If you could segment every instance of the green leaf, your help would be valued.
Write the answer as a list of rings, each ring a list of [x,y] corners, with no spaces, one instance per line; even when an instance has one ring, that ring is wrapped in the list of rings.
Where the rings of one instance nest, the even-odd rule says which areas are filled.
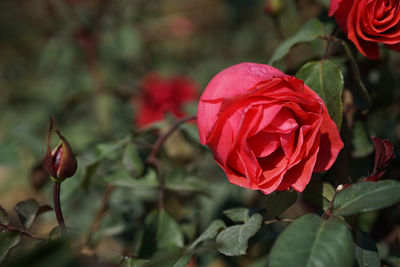
[[[85,171],[85,173],[82,179],[82,186],[87,194],[88,192],[91,184],[92,178],[94,175],[95,174],[100,162],[99,161],[95,161],[86,166]]]
[[[20,241],[20,236],[19,232],[15,231],[11,231],[5,230],[0,232],[0,263],[4,261],[10,249],[16,246]]]
[[[36,200],[32,199],[27,199],[29,200],[22,201],[16,204],[17,205],[13,208],[17,213],[20,220],[21,224],[25,226],[25,228],[29,229],[32,225],[37,216],[38,216],[42,213],[53,209],[50,206],[46,205],[41,206]]]
[[[281,192],[276,192],[272,194],[267,198],[266,203],[266,209],[269,214],[274,217],[278,216],[286,210],[292,205],[296,202],[298,196],[296,191],[283,191]]]
[[[344,80],[340,69],[336,64],[329,60],[323,60],[319,61],[314,61],[306,63],[296,74],[297,78],[304,80],[305,84],[307,85],[320,96],[328,110],[330,116],[334,121],[339,129],[340,128],[342,117],[342,98],[341,98],[344,85]]]
[[[261,226],[263,218],[260,214],[253,214],[248,220],[245,224],[232,226],[225,229],[217,236],[216,241],[218,251],[228,256],[233,256],[242,255],[246,254],[246,251],[250,237],[254,236]]]
[[[355,157],[365,157],[371,154],[374,150],[374,148],[371,142],[370,143],[370,138],[366,130],[366,128],[361,121],[357,120],[354,124],[353,129],[353,136],[352,140],[353,148],[352,155]]]
[[[160,186],[159,185],[155,172],[151,169],[150,168],[148,172],[144,177],[138,178],[134,178],[125,170],[122,169],[108,176],[104,177],[105,181],[110,184],[112,185],[130,188],[135,189],[156,189]]]
[[[209,185],[203,180],[200,179],[195,177],[186,177],[182,180],[167,179],[166,182],[165,189],[171,191],[182,192],[186,192],[196,194],[201,194],[207,196],[211,196],[209,190]]]
[[[296,220],[286,228],[276,241],[271,250],[270,257],[270,267],[285,267],[289,266],[294,267],[308,267],[315,266],[334,267],[339,266],[343,267],[352,266],[354,255],[354,245],[352,239],[351,233],[344,223],[335,218],[324,220],[314,214],[307,214]]]
[[[44,267],[53,267],[55,266],[60,267],[81,266],[82,258],[81,256],[78,260],[79,255],[74,251],[72,251],[71,243],[64,239],[59,239],[54,241],[48,242],[41,242],[36,245],[24,250],[23,253],[19,253],[11,258],[7,262],[7,267],[37,266]],[[100,259],[92,258],[89,263],[84,264],[86,267],[87,265],[94,266],[102,266],[104,263],[104,259],[101,263]],[[1,237],[0,240],[1,243]]]
[[[123,160],[124,165],[128,171],[129,170],[132,173],[137,177],[143,174],[144,168],[143,160],[140,157],[137,150],[135,145],[133,144],[128,144],[125,149]]]
[[[0,223],[6,225],[9,223],[9,219],[7,211],[0,205]]]
[[[304,190],[303,195],[305,199],[318,207],[322,208],[323,210],[327,209],[335,194],[335,188],[330,184],[325,182],[317,181],[311,181],[307,186],[305,192]]]
[[[358,230],[356,230],[355,235],[355,242],[356,246],[355,249],[355,254],[356,260],[359,266],[360,267],[380,267],[381,265],[379,256],[377,248],[371,237],[366,233]]]
[[[184,243],[184,239],[183,234],[180,229],[178,223],[164,210],[159,211],[157,210],[150,213],[146,218],[145,222],[145,226],[144,239],[139,253],[141,257],[146,258],[150,257],[157,251],[173,251],[178,249],[182,247]]]
[[[144,265],[145,265],[146,262],[148,262],[148,260],[140,259],[139,258],[125,257],[121,262],[119,265],[119,267],[140,267]]]
[[[224,214],[230,219],[235,222],[243,223],[246,222],[249,218],[249,209],[245,208],[240,208],[234,208],[223,211]]]
[[[400,182],[392,180],[384,180],[386,181],[372,182],[363,182],[354,184],[337,193],[333,203],[333,213],[338,216],[344,216],[379,209],[393,205],[400,201]]]
[[[275,62],[284,57],[294,45],[304,42],[308,42],[312,41],[325,34],[323,24],[317,19],[313,18],[305,23],[298,33],[291,37],[283,41],[281,45],[275,50],[268,64],[271,65]]]
[[[214,220],[206,230],[188,247],[184,254],[174,265],[174,267],[186,267],[193,256],[194,252],[194,250],[199,243],[209,240],[213,239],[220,231],[222,229],[226,228],[226,227],[225,223],[221,220],[217,219],[219,220]]]
[[[97,145],[95,150],[96,152],[96,159],[99,160],[106,158],[111,159],[116,159],[121,152],[122,152],[122,148],[126,145],[129,140],[128,138],[124,138],[124,139],[112,142]]]
[[[216,237],[216,236],[220,231],[221,229],[226,228],[226,227],[225,223],[221,220],[217,219],[218,220],[214,220],[206,230],[187,248],[190,249],[194,249],[198,244],[207,240],[210,240]]]

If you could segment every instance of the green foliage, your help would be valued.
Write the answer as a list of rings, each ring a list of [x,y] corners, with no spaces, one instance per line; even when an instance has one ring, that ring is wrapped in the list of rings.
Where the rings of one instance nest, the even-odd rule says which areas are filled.
[[[144,170],[144,164],[142,159],[141,159],[136,146],[132,144],[128,144],[125,149],[123,158],[123,162],[125,167],[128,171],[132,173],[136,176],[140,176],[143,174]]]
[[[397,150],[400,145],[398,100],[400,96],[399,74],[400,54],[381,46],[381,60],[370,60],[361,55],[328,14],[329,0],[304,1],[286,0],[272,17],[268,13],[268,1],[254,0],[245,1],[179,0],[150,1],[128,0],[100,1],[65,0],[61,1],[0,1],[0,203],[0,266],[119,266],[250,266],[303,266],[398,266],[400,251],[394,239],[399,218],[396,204],[400,202],[400,183],[393,180],[400,175],[400,156],[387,166],[381,162],[382,181],[353,183],[367,177],[374,169],[372,135],[389,140]],[[140,111],[137,96],[143,94],[143,77],[155,72],[167,78],[186,76],[198,86],[197,98],[181,107],[185,115],[196,115],[198,98],[212,77],[226,67],[242,62],[264,63],[269,61],[280,69],[302,80],[322,98],[332,119],[341,130],[341,136],[345,146],[330,170],[314,174],[304,192],[284,191],[267,195],[230,184],[207,148],[201,145],[195,120],[179,125],[174,133],[154,152],[154,145],[179,119],[167,112],[164,119],[140,129],[136,124]],[[53,202],[51,181],[41,169],[50,113],[78,157],[78,172],[62,184],[61,204],[68,230],[61,231],[53,212],[48,212]],[[161,97],[163,93],[161,85],[154,94]],[[148,159],[153,151],[155,156],[150,165]],[[344,185],[345,189],[336,192],[337,185]]]
[[[362,121],[357,121],[354,123],[353,134],[353,138],[352,143],[354,148],[353,155],[356,157],[364,157],[370,155],[373,151],[373,146],[369,140],[368,133],[367,133]]]
[[[0,205],[0,222],[1,224],[5,224],[5,225],[9,223],[9,219],[7,211]]]
[[[263,219],[261,215],[256,213],[251,216],[244,224],[231,226],[225,229],[220,233],[218,235],[216,239],[217,247],[218,251],[228,256],[234,256],[241,255],[245,254],[248,245],[248,241],[251,237],[257,233],[261,226]]]
[[[362,182],[354,184],[338,192],[333,203],[333,213],[339,216],[343,216],[356,214],[362,212],[370,211],[390,206],[400,201],[400,182],[392,180],[385,180],[387,181],[371,182]]]
[[[336,192],[334,187],[330,184],[325,182],[317,181],[311,181],[304,192],[303,193],[304,198],[308,201],[309,201],[316,206],[325,210],[328,208]]]
[[[278,216],[286,210],[292,205],[296,202],[298,196],[297,192],[293,191],[286,191],[282,192],[276,192],[267,197],[266,202],[266,209],[269,214],[274,217]]]
[[[275,51],[270,60],[268,64],[271,65],[277,61],[285,56],[293,46],[300,43],[313,41],[320,37],[324,35],[324,27],[322,23],[317,19],[311,19],[303,25],[300,31],[299,31],[293,36],[285,40]]]
[[[233,209],[224,210],[223,212],[228,218],[234,222],[242,223],[246,222],[249,218],[249,209],[245,208],[231,208]]]
[[[226,228],[226,226],[224,222],[220,220],[214,220],[210,225],[185,251],[184,254],[174,265],[174,267],[186,267],[193,256],[195,251],[194,251],[197,246],[201,243],[210,240],[214,239],[221,230]]]
[[[342,93],[344,85],[344,81],[343,76],[338,66],[330,60],[321,60],[319,61],[315,61],[309,62],[300,68],[296,75],[297,78],[304,80],[305,84],[309,86],[313,90],[321,97],[326,106],[330,116],[334,121],[339,129],[340,128],[342,119]]]
[[[155,172],[152,170],[148,172],[145,176],[139,179],[136,179],[131,176],[126,170],[119,170],[114,173],[111,174],[104,177],[105,181],[110,184],[116,186],[127,187],[133,189],[156,189],[159,187],[158,180],[157,180]]]
[[[36,200],[32,199],[27,199],[29,200],[19,202],[14,208],[14,209],[17,213],[21,223],[25,228],[29,229],[32,225],[36,217],[40,215],[42,213],[53,209],[50,206],[46,205],[41,206]]]
[[[376,246],[373,240],[372,239],[367,233],[357,230],[355,233],[355,257],[359,267],[380,267],[381,265],[378,251]]]
[[[279,237],[272,248],[269,263],[271,267],[288,266],[300,267],[319,266],[335,267],[338,266],[352,266],[354,257],[354,248],[351,233],[344,223],[337,219],[333,218],[328,220],[324,220],[315,215],[309,214],[303,216],[295,221],[289,226],[285,230]]]
[[[15,231],[4,230],[0,232],[0,263],[4,261],[10,249],[11,249],[16,246],[20,242],[21,236],[19,232]]]
[[[179,226],[175,220],[164,210],[155,210],[150,213],[146,218],[145,222],[144,239],[140,251],[140,255],[144,258],[148,258],[152,256],[155,252],[160,251],[175,251],[183,246],[184,238],[183,234]]]
[[[145,260],[136,258],[126,257],[121,262],[119,266],[122,267],[140,267],[144,265],[149,260]]]

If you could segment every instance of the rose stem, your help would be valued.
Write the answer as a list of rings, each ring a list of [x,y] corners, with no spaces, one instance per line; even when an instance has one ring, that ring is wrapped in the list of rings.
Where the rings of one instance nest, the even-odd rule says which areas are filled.
[[[85,243],[85,245],[91,247],[90,243],[94,232],[96,232],[98,229],[102,220],[106,214],[109,208],[109,200],[114,190],[114,186],[108,184],[103,195],[102,202],[100,207],[96,215],[89,228],[89,230]]]
[[[186,117],[175,122],[174,124],[164,135],[160,136],[154,145],[151,153],[148,158],[155,157],[157,157],[156,156],[158,152],[161,148],[163,144],[170,135],[182,124],[188,121],[197,119],[196,118],[196,116],[188,116],[190,117]]]
[[[60,201],[60,189],[61,183],[59,183],[53,182],[53,193],[54,209],[57,220],[61,231],[65,230],[65,224],[61,208]]]
[[[354,77],[355,80],[362,97],[365,102],[366,106],[362,113],[364,115],[368,113],[370,108],[371,108],[372,103],[371,98],[366,88],[361,79],[361,77],[357,63],[357,62],[350,48],[344,40],[334,37],[332,37],[334,41],[339,42],[343,47],[344,48],[348,58],[349,59],[350,67],[353,73]]]
[[[178,129],[180,125],[186,122],[192,120],[194,120],[198,117],[194,116],[190,116],[176,121],[174,124],[165,134],[159,137],[154,145],[150,154],[147,158],[146,160],[147,164],[153,166],[157,174],[160,186],[159,188],[158,203],[158,209],[161,210],[164,208],[164,197],[165,183],[164,176],[161,171],[159,162],[157,159],[157,154],[166,140],[174,131]]]
[[[328,38],[327,39],[327,43],[325,47],[324,56],[323,54],[322,60],[324,60],[328,58],[330,45],[333,39],[333,37],[337,31],[338,27],[336,25],[335,27],[332,31]]]
[[[41,238],[41,237],[30,233],[24,230],[19,229],[15,227],[11,226],[7,224],[0,223],[0,226],[5,228],[10,231],[16,231],[23,235],[30,237],[30,238],[44,241],[48,239]]]

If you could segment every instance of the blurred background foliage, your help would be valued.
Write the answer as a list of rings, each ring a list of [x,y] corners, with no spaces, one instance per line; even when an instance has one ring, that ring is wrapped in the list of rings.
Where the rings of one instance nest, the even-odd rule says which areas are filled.
[[[71,226],[78,234],[83,255],[99,255],[107,262],[119,262],[122,255],[148,255],[142,244],[145,238],[143,226],[146,216],[157,207],[157,184],[155,172],[143,163],[150,150],[141,142],[153,143],[156,139],[155,128],[164,133],[175,119],[169,116],[163,121],[146,130],[138,129],[133,122],[138,110],[131,100],[139,93],[141,79],[149,73],[158,72],[165,76],[184,75],[195,81],[201,91],[215,74],[226,67],[244,61],[266,63],[282,40],[295,34],[308,19],[316,17],[333,29],[334,20],[327,16],[328,0],[284,0],[279,11],[271,15],[264,0],[109,0],[1,0],[0,6],[0,204],[17,220],[11,209],[19,201],[34,197],[40,204],[51,203],[51,185],[40,167],[44,153],[49,114],[53,116],[78,157],[79,167],[77,174],[63,183],[61,200],[67,225]],[[187,124],[167,141],[161,155],[167,186],[165,208],[178,224],[184,244],[190,243],[216,218],[226,219],[221,210],[238,206],[248,207],[265,206],[263,194],[230,185],[207,149],[200,145],[195,124]],[[355,181],[372,171],[373,149],[369,136],[373,135],[391,140],[395,146],[396,159],[384,176],[393,179],[400,177],[398,148],[400,144],[400,54],[384,49],[381,60],[373,61],[358,56],[362,77],[373,99],[373,106],[367,116],[359,111],[363,104],[356,90],[342,50],[334,45],[331,59],[340,66],[345,76],[343,136],[347,147],[338,160],[339,170],[334,170],[324,178],[336,185],[347,182],[349,176]],[[196,260],[192,266],[265,266],[266,254],[283,225],[278,224],[267,227],[251,244],[248,255],[237,258],[226,258],[215,250]],[[392,209],[363,215],[361,222],[389,256],[392,250],[399,252],[400,218],[397,210]],[[313,42],[296,46],[275,66],[292,75],[307,61],[320,59],[324,53],[325,41],[318,40]],[[56,224],[53,212],[43,214],[34,225],[32,231],[45,237]],[[296,202],[286,216],[294,219],[304,213],[310,207]],[[72,259],[70,248],[64,250],[64,244],[59,244],[60,252],[51,256]],[[185,106],[188,114],[196,114],[196,101]],[[23,245],[35,248],[36,241],[23,237]],[[96,215],[105,206],[107,211],[96,226]],[[10,258],[20,255],[20,246],[11,251]],[[79,259],[90,266],[92,259]],[[103,204],[105,197],[109,205]]]

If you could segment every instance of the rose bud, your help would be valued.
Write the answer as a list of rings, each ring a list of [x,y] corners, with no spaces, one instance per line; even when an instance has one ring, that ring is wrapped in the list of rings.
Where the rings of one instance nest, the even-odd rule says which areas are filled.
[[[208,145],[218,163],[231,183],[254,190],[259,190],[265,194],[292,188],[297,191],[302,192],[309,182],[313,173],[324,171],[331,167],[343,145],[336,125],[330,117],[322,99],[301,80],[283,73],[279,70],[267,65],[252,63],[242,63],[230,67],[217,74],[209,83],[201,96],[198,108],[197,118],[200,140],[203,145]]]
[[[60,133],[59,129],[55,130],[60,139],[60,142],[51,152],[50,141],[53,125],[53,121],[50,117],[50,125],[47,138],[47,150],[46,155],[43,161],[43,166],[45,170],[50,176],[53,181],[59,183],[69,177],[73,176],[76,171],[77,167],[77,161],[75,156],[69,144],[65,138]]]
[[[387,0],[330,0],[329,16],[335,16],[337,22],[339,26],[347,36],[349,40],[353,42],[357,49],[365,56],[372,59],[379,59],[379,43],[383,44],[388,48],[400,52],[400,29],[399,25],[400,17],[400,0],[391,1]]]

